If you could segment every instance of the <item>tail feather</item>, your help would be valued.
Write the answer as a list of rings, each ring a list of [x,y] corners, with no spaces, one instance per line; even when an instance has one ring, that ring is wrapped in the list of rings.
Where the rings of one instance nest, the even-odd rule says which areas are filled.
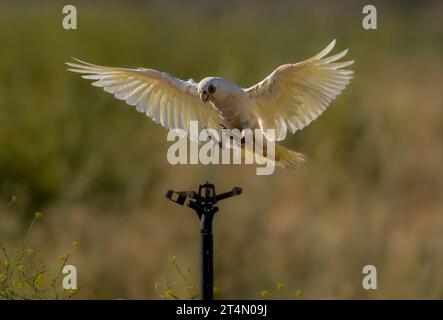
[[[305,161],[305,156],[302,154],[277,144],[275,146],[275,158],[276,164],[278,167],[285,168],[289,168],[294,169],[300,167]]]
[[[241,156],[243,160],[247,157],[251,159],[254,158],[261,163],[265,163],[266,159],[270,160],[274,162],[275,166],[282,168],[293,169],[300,167],[305,162],[305,158],[304,154],[295,151],[282,146],[278,144],[274,144],[275,147],[273,160],[266,156],[264,156],[260,153],[252,152],[242,146],[241,151],[242,149]]]

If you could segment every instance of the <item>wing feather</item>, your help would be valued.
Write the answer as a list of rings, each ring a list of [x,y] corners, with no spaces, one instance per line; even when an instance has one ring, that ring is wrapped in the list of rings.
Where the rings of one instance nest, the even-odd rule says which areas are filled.
[[[165,73],[150,69],[139,68],[135,69],[118,68],[95,65],[74,58],[75,62],[71,62],[65,63],[70,67],[68,70],[73,72],[80,73],[82,78],[95,81],[91,84],[102,88],[107,92],[113,94],[117,99],[124,100],[130,105],[136,107],[137,111],[143,112],[150,117],[156,122],[167,128],[174,129],[181,129],[189,133],[190,120],[198,121],[200,130],[202,127],[217,129],[220,121],[219,115],[209,106],[202,103],[199,97],[196,83],[192,81],[184,81]]]
[[[300,63],[282,65],[275,70],[264,80],[252,87],[245,89],[252,113],[257,117],[260,128],[266,133],[266,129],[276,129],[276,140],[283,140],[288,130],[292,133],[302,129],[316,119],[345,88],[352,78],[353,71],[344,69],[353,64],[354,61],[338,61],[346,55],[348,50],[326,57],[331,52],[335,45],[335,39],[328,46],[315,56]]]

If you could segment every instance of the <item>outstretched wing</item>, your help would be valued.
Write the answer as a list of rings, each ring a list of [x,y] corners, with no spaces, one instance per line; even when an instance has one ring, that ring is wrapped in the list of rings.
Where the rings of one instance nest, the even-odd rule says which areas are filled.
[[[137,69],[130,69],[100,66],[88,63],[75,59],[77,63],[65,63],[72,68],[67,70],[83,74],[82,78],[96,80],[92,85],[104,88],[105,91],[113,94],[117,99],[124,100],[130,105],[135,106],[138,111],[143,112],[150,117],[156,122],[167,128],[174,129],[181,129],[189,133],[190,123],[191,120],[197,121],[201,130],[202,127],[219,129],[220,117],[216,111],[210,106],[205,104],[200,100],[195,82],[181,80],[165,73],[150,69],[139,68]]]
[[[252,111],[258,119],[258,123],[262,131],[266,134],[266,129],[275,129],[276,140],[283,140],[288,130],[292,133],[302,129],[316,119],[345,88],[349,84],[353,71],[341,69],[353,64],[354,61],[336,62],[347,54],[348,49],[329,57],[325,57],[333,48],[335,44],[335,39],[322,51],[314,57],[299,63],[282,65],[275,70],[265,79],[251,88],[245,89]]]

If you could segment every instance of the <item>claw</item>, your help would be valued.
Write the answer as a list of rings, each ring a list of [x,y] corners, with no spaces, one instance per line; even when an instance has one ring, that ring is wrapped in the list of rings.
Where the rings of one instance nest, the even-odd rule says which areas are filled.
[[[212,140],[213,140],[213,139],[212,135],[209,135],[209,139]],[[205,125],[204,128],[203,126],[204,130],[208,130],[208,129]]]

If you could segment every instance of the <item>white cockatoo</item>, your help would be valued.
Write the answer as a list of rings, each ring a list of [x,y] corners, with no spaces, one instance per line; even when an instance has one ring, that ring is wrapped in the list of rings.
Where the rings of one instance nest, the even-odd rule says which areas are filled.
[[[67,63],[71,68],[67,70],[83,74],[82,78],[96,80],[92,85],[100,87],[144,113],[163,126],[170,129],[179,129],[189,132],[191,120],[197,121],[201,127],[217,130],[221,127],[229,129],[260,129],[266,137],[267,129],[275,129],[275,140],[279,141],[285,138],[287,131],[294,133],[308,125],[320,115],[351,81],[353,71],[342,69],[351,65],[353,61],[337,61],[346,55],[348,50],[326,57],[335,46],[335,39],[325,49],[311,58],[298,63],[279,66],[267,77],[256,85],[245,89],[220,77],[206,77],[197,84],[194,80],[183,81],[169,74],[155,70],[143,68],[131,69],[95,65],[76,59],[76,63]],[[276,144],[274,159],[277,166],[287,168],[296,167],[305,161],[302,154]]]

